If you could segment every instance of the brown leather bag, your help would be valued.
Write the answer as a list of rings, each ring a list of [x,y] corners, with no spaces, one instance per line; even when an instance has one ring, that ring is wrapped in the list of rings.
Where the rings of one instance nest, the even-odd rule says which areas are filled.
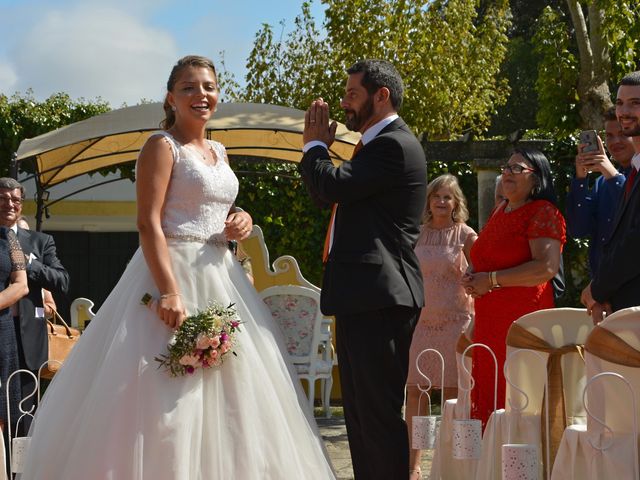
[[[70,328],[60,315],[54,310],[53,318],[54,322],[47,320],[48,338],[48,346],[49,350],[48,357],[49,363],[42,367],[40,377],[49,379],[52,378],[59,369],[73,346],[78,341],[80,334],[79,330],[74,328]],[[53,323],[60,322],[61,324]]]

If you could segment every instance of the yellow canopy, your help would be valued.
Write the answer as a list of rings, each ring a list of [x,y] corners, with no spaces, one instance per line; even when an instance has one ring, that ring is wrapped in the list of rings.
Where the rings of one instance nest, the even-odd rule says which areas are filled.
[[[117,109],[21,142],[17,154],[18,162],[35,157],[38,182],[43,190],[74,177],[107,167],[134,161],[140,149],[150,134],[158,129],[164,115],[161,102]],[[245,103],[219,103],[214,117],[207,123],[207,136],[224,144],[229,154],[251,156],[298,162],[301,156],[304,111],[273,105]],[[335,140],[330,152],[333,162],[339,162],[350,158],[354,145],[359,141],[359,134],[348,131],[343,124],[339,124]]]

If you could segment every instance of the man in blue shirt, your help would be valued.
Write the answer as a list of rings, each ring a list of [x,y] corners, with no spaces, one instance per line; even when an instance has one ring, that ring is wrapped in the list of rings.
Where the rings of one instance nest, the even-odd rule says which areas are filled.
[[[624,187],[625,177],[629,170],[632,157],[635,153],[631,137],[624,136],[615,114],[615,107],[605,113],[605,140],[608,151],[619,165],[619,170],[610,162],[598,137],[599,151],[584,153],[581,145],[576,160],[576,174],[571,184],[566,203],[566,216],[568,233],[575,238],[586,238],[590,239],[589,252],[589,262],[591,277],[596,270],[602,254],[603,245],[610,233],[618,202]],[[590,189],[587,175],[589,171],[602,173]]]

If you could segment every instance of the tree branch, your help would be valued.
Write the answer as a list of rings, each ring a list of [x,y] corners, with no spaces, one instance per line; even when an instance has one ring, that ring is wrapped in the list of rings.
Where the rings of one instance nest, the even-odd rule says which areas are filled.
[[[580,67],[579,84],[587,85],[592,77],[593,71],[593,54],[586,23],[579,0],[567,0],[567,5],[569,9],[572,21],[574,27],[576,40],[579,54]]]

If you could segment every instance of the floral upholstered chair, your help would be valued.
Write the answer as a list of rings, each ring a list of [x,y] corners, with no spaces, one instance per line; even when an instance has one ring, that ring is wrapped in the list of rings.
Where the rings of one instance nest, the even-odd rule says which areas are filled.
[[[297,285],[272,286],[258,293],[269,309],[275,322],[279,325],[282,330],[286,347],[299,378],[308,381],[308,396],[310,407],[313,408],[315,393],[315,384],[317,380],[324,381],[325,385],[322,391],[322,405],[326,415],[329,411],[330,395],[332,383],[332,373],[333,361],[322,354],[323,344],[326,334],[323,327],[324,318],[320,310],[320,296],[318,292],[310,288]]]

